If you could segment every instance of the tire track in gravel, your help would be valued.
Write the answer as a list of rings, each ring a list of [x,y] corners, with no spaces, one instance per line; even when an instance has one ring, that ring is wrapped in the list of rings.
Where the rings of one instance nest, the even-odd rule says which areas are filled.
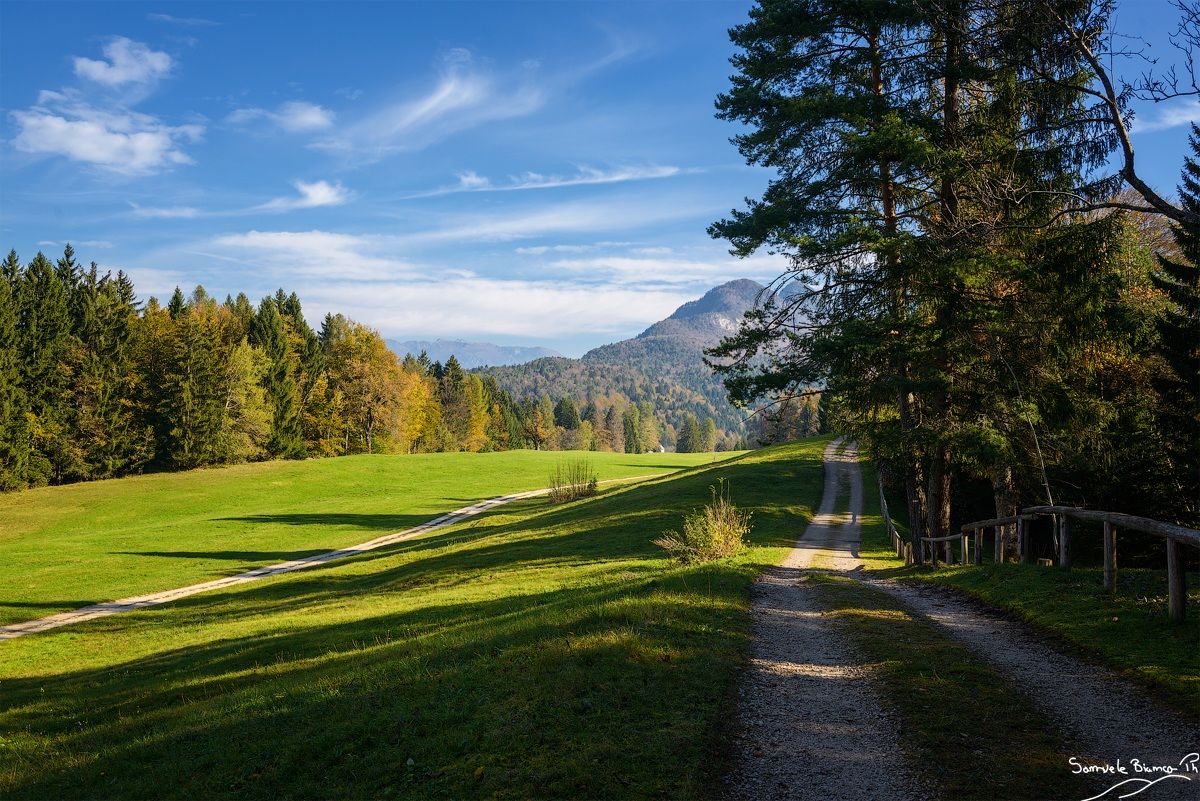
[[[883,713],[868,670],[825,615],[818,599],[819,589],[805,580],[804,572],[815,567],[851,571],[862,568],[858,553],[862,507],[862,486],[855,447],[838,439],[828,445],[824,453],[825,481],[820,508],[781,566],[768,569],[754,588],[752,603],[754,646],[752,661],[739,691],[739,722],[734,769],[726,784],[728,797],[758,801],[790,799],[796,801],[882,799],[905,801],[918,797],[899,754],[896,725]],[[842,484],[849,486],[849,511],[845,514],[834,514]]]

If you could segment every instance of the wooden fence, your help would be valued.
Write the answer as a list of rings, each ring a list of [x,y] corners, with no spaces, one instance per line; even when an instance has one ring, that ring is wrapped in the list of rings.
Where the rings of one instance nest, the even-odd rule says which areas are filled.
[[[1076,519],[1103,523],[1103,573],[1104,587],[1111,592],[1115,590],[1117,570],[1117,529],[1143,532],[1164,538],[1166,544],[1168,597],[1168,614],[1173,621],[1182,621],[1185,617],[1187,596],[1182,548],[1186,545],[1200,548],[1200,531],[1160,521],[1118,513],[1059,506],[1042,505],[1029,507],[1014,516],[977,521],[962,525],[960,534],[937,538],[923,538],[923,542],[934,543],[962,538],[961,558],[963,565],[968,562],[969,539],[973,533],[974,545],[974,564],[982,564],[983,532],[991,527],[995,534],[995,561],[1000,562],[1006,557],[1009,532],[1014,526],[1018,553],[1022,563],[1033,563],[1032,538],[1029,531],[1029,522],[1041,516],[1051,516],[1054,526],[1058,566],[1064,569],[1071,568],[1071,544],[1070,519]]]
[[[881,515],[886,525],[891,542],[897,556],[904,559],[907,566],[913,563],[912,546],[910,542],[901,538],[891,518],[882,481],[879,470],[875,470],[878,484]]]

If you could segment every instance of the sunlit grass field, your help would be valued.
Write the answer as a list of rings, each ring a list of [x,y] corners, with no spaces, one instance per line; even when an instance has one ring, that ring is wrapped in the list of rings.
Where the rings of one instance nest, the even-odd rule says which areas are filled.
[[[0,495],[0,624],[22,621],[94,603],[187,585],[353,544],[425,522],[438,515],[488,497],[546,486],[557,463],[585,458],[602,480],[662,473],[723,458],[728,454],[629,454],[513,451],[483,454],[374,455],[294,462],[271,462],[87,483]]]
[[[0,798],[282,797],[711,797],[719,794],[734,707],[733,686],[749,648],[749,586],[763,565],[777,563],[811,516],[822,487],[821,439],[761,451],[558,507],[539,499],[520,501],[465,523],[345,561],[0,644]],[[171,551],[239,553],[233,558],[128,556],[126,563],[162,564],[150,589],[312,549],[331,547],[397,528],[486,495],[542,485],[554,455],[510,454],[396,465],[382,459],[330,460],[308,492],[294,486],[299,465],[262,466],[71,488],[96,494],[71,504],[42,503],[43,531],[74,530],[63,546],[89,553]],[[727,477],[734,501],[754,513],[754,547],[736,558],[702,567],[675,567],[651,541],[709,498],[709,485]],[[63,573],[50,602],[126,594],[139,582],[79,568],[73,580]],[[595,460],[600,477],[643,474],[697,458],[660,454]],[[34,512],[24,509],[24,533],[0,547],[32,549]],[[89,518],[115,537],[138,538],[115,546],[87,528]],[[182,511],[160,521],[175,495]]]

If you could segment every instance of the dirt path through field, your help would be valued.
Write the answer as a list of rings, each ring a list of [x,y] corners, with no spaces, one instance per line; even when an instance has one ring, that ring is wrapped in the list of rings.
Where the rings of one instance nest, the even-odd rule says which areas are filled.
[[[0,627],[0,641],[40,632],[68,625],[166,603],[213,590],[225,588],[311,567],[360,554],[446,527],[513,501],[546,495],[548,490],[543,489],[495,497],[455,510],[415,527],[382,536],[360,544],[299,559],[262,567],[218,579],[169,590],[92,605],[24,622]],[[640,481],[660,477],[668,474],[655,474],[621,479],[611,479],[599,483],[603,484]]]
[[[1063,770],[1073,770],[1068,758],[1077,757],[1081,764],[1121,765],[1126,772],[1099,778],[1099,790],[1124,782],[1096,798],[1137,797],[1150,801],[1200,798],[1200,731],[1178,715],[1154,703],[1144,692],[1115,674],[1055,651],[1019,623],[988,612],[946,589],[871,578],[859,557],[863,488],[856,449],[837,440],[825,450],[825,488],[819,512],[781,566],[768,571],[756,587],[754,602],[755,651],[751,667],[741,689],[741,731],[738,738],[736,767],[728,788],[732,797],[750,799],[907,799],[918,795],[899,760],[895,727],[883,716],[868,673],[821,611],[817,589],[805,581],[804,571],[813,568],[837,571],[890,593],[921,618],[942,629],[1010,677],[1032,701],[1059,724],[1075,751],[1063,754]],[[835,515],[844,488],[849,488],[848,512]],[[1158,766],[1159,772],[1139,772],[1138,766]],[[1163,766],[1174,766],[1176,773],[1162,773]]]
[[[751,666],[740,689],[736,765],[727,787],[730,797],[749,800],[790,799],[795,801],[881,799],[900,801],[916,797],[898,753],[896,726],[883,715],[864,664],[852,654],[817,602],[817,588],[805,580],[804,572],[811,567],[850,571],[862,568],[858,555],[862,506],[862,484],[855,447],[836,440],[825,451],[825,486],[819,511],[781,566],[768,570],[754,588],[753,607],[755,645]],[[842,486],[849,487],[849,512],[835,513]]]
[[[1067,761],[1072,755],[1084,763],[1117,765],[1118,759],[1128,772],[1100,778],[1100,790],[1125,780],[1126,785],[1102,796],[1108,800],[1137,793],[1140,801],[1200,800],[1200,730],[1148,698],[1145,693],[1114,673],[1060,653],[1042,642],[1022,625],[969,603],[951,591],[929,586],[916,587],[889,581],[872,581],[872,585],[884,589],[921,616],[939,626],[985,660],[1009,675],[1031,700],[1058,723],[1076,751],[1063,755],[1064,771],[1073,769]],[[1168,777],[1161,773],[1138,773],[1134,760],[1145,766],[1177,766],[1182,772]]]

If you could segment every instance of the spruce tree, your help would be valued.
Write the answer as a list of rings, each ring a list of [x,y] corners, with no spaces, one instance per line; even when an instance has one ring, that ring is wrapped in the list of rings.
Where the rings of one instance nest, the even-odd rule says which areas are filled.
[[[301,458],[305,455],[301,421],[298,408],[298,394],[289,357],[286,331],[275,299],[267,297],[261,303],[251,329],[251,343],[263,351],[269,363],[264,380],[267,397],[273,411],[271,434],[267,442],[267,450],[271,455],[284,458]]]
[[[184,295],[181,290],[180,287],[176,286],[167,306],[167,310],[171,318],[177,320],[187,311],[187,302]]]
[[[644,452],[641,431],[640,411],[636,405],[631,405],[625,409],[622,417],[624,440],[624,449],[625,453],[639,454]]]
[[[581,423],[581,418],[574,402],[567,396],[562,396],[556,405],[554,411],[555,424],[569,430],[575,430],[579,428]]]
[[[217,461],[223,412],[219,382],[220,366],[217,355],[218,341],[214,328],[195,310],[188,310],[175,321],[161,406],[168,429],[168,437],[164,455],[175,468],[188,469]]]
[[[30,444],[26,411],[27,407],[25,392],[22,382],[18,323],[20,308],[19,290],[21,278],[21,267],[16,251],[11,250],[0,269],[0,490],[14,489],[25,485],[27,478],[27,466]]]
[[[692,453],[701,451],[701,428],[694,413],[688,413],[684,423],[680,430],[676,445],[676,451],[682,453]]]
[[[717,444],[717,429],[715,421],[712,417],[707,417],[701,430],[701,446],[700,451],[705,452],[711,452],[715,451]]]
[[[21,311],[20,321],[22,368],[21,384],[25,388],[31,420],[32,449],[28,466],[30,484],[64,481],[75,461],[73,439],[68,428],[71,402],[69,372],[71,337],[70,297],[52,263],[40,251],[26,268],[20,289]]]
[[[1159,419],[1171,476],[1178,482],[1175,495],[1178,507],[1174,510],[1180,523],[1191,526],[1200,524],[1200,375],[1200,224],[1177,224],[1173,230],[1180,255],[1177,259],[1160,255],[1158,261],[1160,270],[1153,278],[1155,284],[1166,296],[1170,305],[1159,321],[1159,351],[1165,363],[1165,374],[1157,381],[1160,396]],[[1183,208],[1200,218],[1200,128],[1193,124],[1189,142],[1192,152],[1185,162],[1179,194]]]

